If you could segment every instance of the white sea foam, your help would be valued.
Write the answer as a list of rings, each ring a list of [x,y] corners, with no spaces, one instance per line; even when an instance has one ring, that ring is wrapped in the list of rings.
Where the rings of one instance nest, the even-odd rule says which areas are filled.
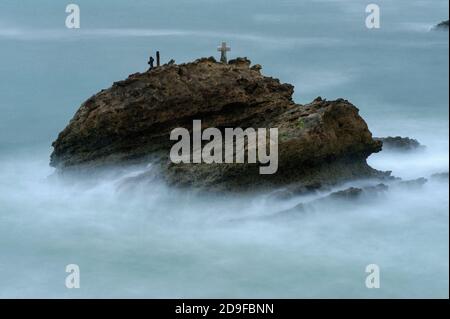
[[[0,168],[0,240],[2,244],[0,280],[2,284],[1,297],[295,297],[448,297],[448,181],[433,181],[418,189],[393,188],[385,195],[366,203],[351,205],[333,202],[306,213],[277,220],[262,218],[302,202],[308,202],[319,196],[294,198],[288,201],[274,201],[265,196],[213,198],[185,191],[178,191],[157,183],[150,187],[128,193],[118,190],[121,179],[105,180],[92,184],[60,182],[47,178],[52,169],[45,169],[45,157],[40,162],[2,158]],[[365,266],[374,262],[381,267],[383,289],[371,291],[364,286]],[[69,291],[64,287],[64,267],[72,262],[81,267],[81,290]],[[387,155],[389,162],[403,159],[401,155],[395,158]],[[404,166],[416,162],[403,160]]]

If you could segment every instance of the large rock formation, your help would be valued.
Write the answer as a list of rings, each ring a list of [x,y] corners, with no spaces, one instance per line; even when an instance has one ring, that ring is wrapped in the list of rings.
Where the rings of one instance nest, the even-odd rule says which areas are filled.
[[[364,120],[358,115],[358,109],[346,100],[327,101],[319,98],[307,105],[297,105],[292,101],[293,86],[280,83],[279,79],[263,76],[259,65],[250,66],[250,61],[245,58],[239,58],[226,64],[218,63],[212,58],[203,58],[192,63],[165,65],[143,73],[136,73],[91,97],[82,105],[68,125],[53,144],[54,149],[50,163],[61,172],[86,171],[102,167],[152,162],[157,169],[157,177],[164,179],[168,184],[215,189],[238,190],[292,184],[332,183],[353,178],[373,177],[384,174],[367,166],[366,159],[370,154],[380,151],[382,143],[373,139]],[[254,128],[279,128],[279,168],[277,173],[272,175],[259,175],[259,164],[174,164],[169,161],[169,150],[174,142],[169,139],[170,131],[177,127],[192,128],[193,119],[201,120],[203,128],[214,127],[222,130],[227,127]],[[135,181],[147,181],[155,176],[155,169],[139,177]]]

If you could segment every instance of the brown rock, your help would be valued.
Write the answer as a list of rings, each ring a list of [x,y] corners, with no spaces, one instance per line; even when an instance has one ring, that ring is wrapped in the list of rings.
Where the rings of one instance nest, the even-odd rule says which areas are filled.
[[[328,183],[355,178],[379,176],[384,174],[369,167],[366,162],[368,155],[381,150],[381,142],[374,140],[365,122],[358,114],[358,109],[346,100],[327,101],[319,98],[307,105],[296,105],[292,99],[294,88],[289,84],[283,84],[277,79],[263,76],[258,69],[250,68],[250,61],[244,57],[232,60],[227,64],[217,63],[214,58],[203,58],[191,63],[176,65],[165,65],[147,72],[134,74],[124,81],[117,82],[109,89],[103,90],[86,101],[53,144],[54,149],[50,164],[63,173],[75,170],[88,172],[93,169],[113,165],[124,165],[153,162],[160,170],[160,177],[170,184],[181,186],[205,187],[209,189],[234,190],[292,184]],[[173,143],[169,139],[170,131],[177,127],[191,128],[193,119],[200,119],[204,127],[279,128],[279,169],[275,175],[259,175],[259,164],[173,164],[168,161],[169,151]]]

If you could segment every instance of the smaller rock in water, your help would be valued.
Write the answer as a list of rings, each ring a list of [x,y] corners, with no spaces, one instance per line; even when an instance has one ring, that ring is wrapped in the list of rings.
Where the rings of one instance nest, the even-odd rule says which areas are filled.
[[[445,20],[447,21],[444,21],[436,25],[432,28],[432,30],[437,31],[448,31],[449,29],[449,20]]]
[[[431,179],[437,181],[449,181],[449,172],[444,172],[442,173],[438,173],[431,175]]]
[[[333,192],[328,195],[306,203],[301,203],[290,209],[278,212],[271,216],[272,217],[284,216],[283,217],[294,215],[300,213],[304,213],[309,210],[315,210],[321,211],[322,208],[328,210],[330,206],[328,205],[331,203],[336,203],[336,201],[343,203],[354,204],[359,205],[360,199],[364,199],[364,203],[368,200],[372,199],[386,192],[389,188],[389,186],[382,184],[375,185],[361,188],[354,187],[350,187],[346,189],[339,191]]]
[[[383,143],[383,150],[390,150],[405,151],[420,150],[425,148],[425,146],[421,145],[417,140],[406,137],[402,137],[398,136],[397,137],[393,137],[375,138],[374,139]]]
[[[336,199],[340,199],[349,200],[358,198],[361,194],[362,194],[363,190],[359,188],[350,187],[350,188],[340,191],[335,192],[331,194],[330,194],[329,198]]]
[[[402,181],[397,184],[398,185],[409,188],[419,188],[426,184],[429,181],[425,178],[421,177],[413,180],[410,180]]]
[[[361,188],[351,187],[344,190],[331,193],[327,198],[332,199],[337,199],[349,201],[354,200],[359,198],[363,195],[373,197],[386,192],[390,187],[385,184],[381,183],[379,184],[365,187]]]
[[[385,184],[381,183],[373,186],[370,186],[363,188],[363,191],[367,194],[371,195],[372,196],[376,196],[380,194],[382,194],[389,190],[389,186]]]
[[[323,191],[328,189],[328,187],[318,182],[313,183],[305,183],[295,184],[288,187],[284,189],[278,190],[274,192],[269,195],[269,199],[276,200],[285,200],[290,199],[296,196],[312,194],[320,190]]]

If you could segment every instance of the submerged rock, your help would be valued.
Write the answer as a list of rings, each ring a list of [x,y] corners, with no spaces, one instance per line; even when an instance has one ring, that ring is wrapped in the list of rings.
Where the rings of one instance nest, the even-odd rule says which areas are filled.
[[[332,211],[337,204],[352,205],[360,206],[361,201],[366,202],[372,200],[388,191],[389,186],[385,184],[377,184],[377,185],[360,188],[352,187],[339,191],[333,192],[328,195],[309,202],[299,204],[290,209],[281,211],[269,216],[263,218],[275,219],[296,216],[303,213],[321,211],[319,212]]]
[[[306,195],[314,193],[319,190],[323,191],[328,188],[328,186],[318,182],[314,183],[295,184],[291,185],[287,188],[275,191],[269,195],[269,199],[276,200],[284,200],[292,198],[299,195]]]
[[[375,138],[375,140],[380,141],[383,143],[383,150],[392,150],[403,151],[420,150],[425,148],[425,146],[421,145],[417,140],[406,137],[402,137],[398,136],[397,137],[393,137]]]
[[[360,116],[356,107],[344,99],[329,101],[318,98],[309,104],[301,105],[294,103],[292,97],[294,89],[292,85],[282,83],[277,79],[261,75],[261,65],[250,66],[251,62],[245,58],[232,59],[229,64],[217,63],[214,58],[203,58],[191,63],[164,65],[143,73],[136,73],[89,98],[81,107],[53,144],[54,150],[51,156],[51,165],[57,168],[57,172],[92,172],[104,167],[152,162],[158,173],[158,177],[171,185],[203,188],[210,190],[242,191],[293,185],[300,189],[309,185],[328,184],[357,178],[380,177],[390,174],[372,169],[366,162],[368,155],[380,151],[382,143],[374,139],[365,122]],[[170,133],[174,128],[181,127],[192,131],[193,119],[202,120],[202,128],[213,127],[223,130],[227,128],[279,128],[279,152],[278,171],[272,175],[259,175],[259,164],[174,164],[169,159],[169,151],[174,142],[169,139]],[[152,174],[144,174],[127,182],[140,183],[149,175],[155,178],[155,168]]]
[[[338,191],[333,193],[328,196],[329,199],[340,199],[349,200],[359,198],[363,191],[363,190],[359,188],[352,187],[341,191]]]
[[[437,173],[430,176],[432,177],[429,177],[433,180],[440,181],[449,181],[449,172],[443,172],[441,173]]]
[[[396,184],[398,186],[409,188],[420,188],[428,182],[429,181],[425,178],[421,177],[422,178],[419,178],[412,180],[401,181]]]

